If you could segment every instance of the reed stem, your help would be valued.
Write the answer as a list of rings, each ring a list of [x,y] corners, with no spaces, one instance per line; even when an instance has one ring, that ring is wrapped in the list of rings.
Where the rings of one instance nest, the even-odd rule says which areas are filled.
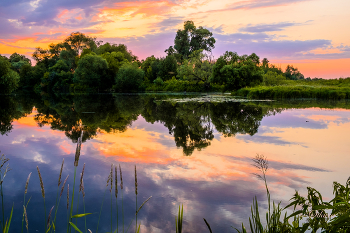
[[[98,233],[98,231],[99,223],[102,211],[104,201],[106,193],[106,190],[105,190],[102,202],[100,211],[98,220],[96,233]]]

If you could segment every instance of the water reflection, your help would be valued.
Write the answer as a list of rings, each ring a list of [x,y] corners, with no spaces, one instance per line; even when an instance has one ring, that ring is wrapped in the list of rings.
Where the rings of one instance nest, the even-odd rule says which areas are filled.
[[[302,192],[308,184],[321,191],[325,197],[330,196],[332,181],[337,180],[341,182],[348,177],[349,145],[345,136],[350,129],[350,114],[348,110],[292,109],[295,105],[287,103],[186,103],[162,102],[163,96],[124,96],[96,95],[92,96],[72,96],[36,98],[18,97],[7,101],[17,107],[4,112],[18,112],[7,115],[8,136],[1,136],[1,150],[8,155],[13,170],[7,176],[4,184],[6,208],[5,212],[9,213],[14,202],[13,232],[20,232],[24,185],[28,174],[33,172],[27,195],[33,196],[28,208],[30,232],[43,232],[44,215],[39,182],[36,172],[36,165],[40,167],[46,190],[48,211],[55,202],[58,176],[62,158],[66,158],[63,176],[70,175],[68,183],[73,184],[75,144],[80,134],[80,121],[83,125],[83,146],[78,171],[86,164],[84,179],[86,196],[87,211],[94,213],[89,219],[87,227],[95,232],[111,162],[122,165],[125,190],[124,195],[126,223],[134,217],[135,203],[133,165],[138,164],[139,204],[152,195],[153,197],[141,212],[139,218],[143,232],[174,232],[174,217],[178,205],[184,202],[186,232],[207,232],[202,217],[206,218],[215,232],[230,232],[232,226],[238,227],[242,221],[246,223],[252,199],[256,195],[264,209],[266,197],[263,184],[250,175],[255,172],[250,160],[257,152],[269,157],[271,167],[267,174],[273,200],[287,202],[296,188]],[[110,230],[110,200],[107,192],[99,229],[102,233]],[[57,226],[64,226],[58,232],[65,232],[66,216],[65,200],[61,201]],[[79,220],[78,225],[84,230],[84,223]],[[115,208],[112,219],[116,219]],[[36,110],[31,112],[34,105]]]

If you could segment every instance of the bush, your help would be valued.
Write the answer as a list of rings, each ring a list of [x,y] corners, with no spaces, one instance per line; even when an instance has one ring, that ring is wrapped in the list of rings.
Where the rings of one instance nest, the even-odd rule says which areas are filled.
[[[134,92],[141,91],[142,87],[143,77],[144,79],[144,71],[138,67],[136,63],[127,63],[129,64],[124,64],[119,70],[116,76],[115,81],[114,89],[118,91],[119,92]]]
[[[283,74],[277,74],[276,72],[268,71],[267,73],[263,75],[263,84],[267,86],[273,86],[285,84],[286,78]]]

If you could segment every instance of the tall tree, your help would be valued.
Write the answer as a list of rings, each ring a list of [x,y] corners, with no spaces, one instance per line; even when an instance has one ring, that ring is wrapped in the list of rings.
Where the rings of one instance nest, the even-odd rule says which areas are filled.
[[[181,55],[181,59],[187,59],[191,53],[197,50],[201,49],[205,51],[211,52],[212,49],[215,48],[214,44],[216,43],[215,38],[211,35],[214,35],[209,30],[204,28],[200,25],[197,29],[193,21],[184,21],[184,30],[178,29],[174,42],[175,43],[174,48],[177,52],[177,53]],[[172,47],[167,50],[168,53],[172,53]]]

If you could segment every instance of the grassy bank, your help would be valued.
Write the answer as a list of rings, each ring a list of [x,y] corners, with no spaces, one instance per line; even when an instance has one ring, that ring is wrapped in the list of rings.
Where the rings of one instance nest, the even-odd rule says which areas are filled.
[[[231,94],[234,95],[246,97],[250,99],[296,99],[303,98],[314,99],[335,100],[339,100],[350,99],[350,86],[340,87],[336,86],[308,85],[284,85],[282,86],[264,86],[250,87],[239,89]]]

